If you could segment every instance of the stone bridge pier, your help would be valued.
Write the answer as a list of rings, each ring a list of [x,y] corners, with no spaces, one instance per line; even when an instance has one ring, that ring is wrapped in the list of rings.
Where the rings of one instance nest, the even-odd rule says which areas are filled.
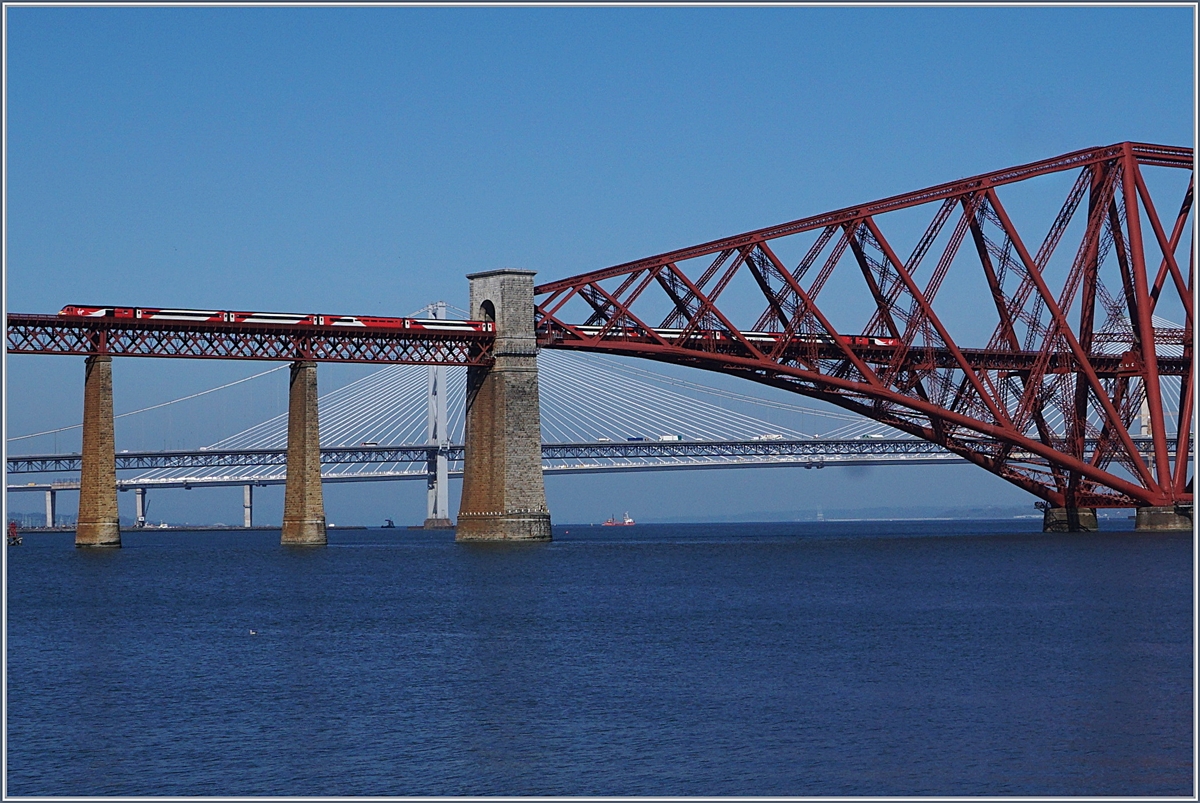
[[[1043,532],[1051,533],[1066,532],[1095,532],[1099,529],[1097,516],[1095,508],[1083,507],[1059,507],[1045,506],[1043,516]]]
[[[76,547],[121,547],[117,495],[112,378],[112,358],[106,353],[85,358],[84,416],[83,414],[79,507],[75,537]],[[48,519],[53,514],[48,504]]]
[[[505,269],[469,275],[471,317],[495,322],[495,363],[489,368],[468,368],[463,486],[456,535],[457,541],[550,541],[551,523],[545,497],[541,458],[541,441],[532,271]]]
[[[289,407],[285,496],[281,540],[283,545],[324,546],[327,542],[321,475],[317,391],[317,364],[310,361],[298,361],[291,364],[289,395]]]
[[[86,358],[79,508],[75,537],[76,547],[121,547],[117,494],[111,356],[102,354]],[[323,545],[327,543],[320,465],[316,362],[300,361],[291,365],[286,486],[281,542],[286,545]],[[46,526],[53,526],[55,515],[55,490],[49,490],[46,499]],[[145,525],[145,489],[137,490],[137,527]],[[251,527],[251,486],[246,485],[244,506],[245,526]]]

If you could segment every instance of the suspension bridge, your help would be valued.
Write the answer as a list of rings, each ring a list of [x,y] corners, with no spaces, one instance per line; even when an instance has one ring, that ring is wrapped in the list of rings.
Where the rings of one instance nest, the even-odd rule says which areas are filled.
[[[1195,256],[1180,253],[1192,242],[1192,151],[1184,148],[1120,142],[775,226],[534,287],[531,272],[507,270],[471,275],[470,318],[484,323],[474,330],[332,325],[319,316],[293,323],[226,312],[219,319],[8,315],[8,352],[87,355],[83,451],[78,458],[37,455],[8,459],[8,473],[79,470],[81,507],[77,544],[115,544],[116,467],[142,472],[120,482],[134,488],[232,484],[252,485],[285,482],[284,543],[324,543],[321,482],[425,477],[430,485],[429,521],[449,524],[444,494],[451,467],[464,478],[458,538],[548,539],[549,523],[541,477],[544,471],[612,471],[751,465],[822,465],[859,460],[972,462],[1042,499],[1047,529],[1093,529],[1096,507],[1136,507],[1139,529],[1190,527],[1193,376],[1191,290]],[[192,452],[116,455],[113,447],[110,361],[113,355],[292,361],[289,413]],[[587,352],[636,357],[715,371],[791,391],[843,410],[843,425],[819,433],[788,429],[662,385],[647,370],[587,361]],[[316,362],[384,362],[388,367],[317,401]],[[1032,216],[1020,204],[1017,188],[1063,199]],[[908,259],[898,256],[896,241],[916,240]],[[1179,209],[1173,220],[1159,217],[1159,209]],[[977,302],[963,315],[964,291]]]

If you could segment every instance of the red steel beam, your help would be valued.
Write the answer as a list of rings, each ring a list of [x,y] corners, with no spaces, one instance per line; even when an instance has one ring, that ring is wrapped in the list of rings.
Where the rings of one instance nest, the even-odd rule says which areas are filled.
[[[776,366],[772,373],[782,377],[792,377],[835,392],[849,391],[881,400],[897,401],[905,406],[923,413],[944,418],[975,433],[1004,442],[1015,442],[1019,447],[1040,456],[1065,465],[1105,484],[1135,500],[1146,499],[1145,489],[1126,480],[1112,476],[1069,455],[1058,452],[1038,441],[1022,436],[1014,436],[1008,428],[982,422],[943,408],[862,383],[786,366]],[[673,362],[695,363],[700,360],[699,354],[675,347],[642,347],[626,346],[617,353],[636,354]],[[721,354],[719,359],[709,358],[715,363],[712,368],[737,367],[747,371],[762,370],[759,361],[752,358]],[[611,353],[611,349],[592,349]]]
[[[1127,147],[1124,161],[1125,169],[1122,181],[1126,212],[1126,222],[1130,238],[1135,295],[1137,299],[1137,320],[1132,322],[1139,332],[1142,350],[1143,380],[1146,390],[1154,440],[1155,466],[1159,487],[1169,486],[1170,480],[1160,387],[1157,365],[1156,351],[1146,271],[1145,253],[1142,238],[1136,184],[1137,165],[1131,149]]]
[[[1085,150],[726,238],[541,285],[535,315],[541,345],[638,356],[732,374],[819,398],[935,442],[1058,506],[1188,505],[1193,499],[1188,473],[1194,376],[1191,291],[1195,269],[1194,251],[1185,274],[1175,252],[1191,220],[1192,180],[1170,231],[1161,222],[1140,167],[1192,168],[1193,150],[1135,142]],[[968,231],[975,241],[976,265],[1000,321],[984,349],[955,341],[951,322],[963,317],[935,311],[934,297],[951,267],[973,261],[958,248]],[[1080,173],[1034,255],[1001,201],[996,188],[1075,168]],[[872,313],[860,337],[839,331],[817,305],[817,297],[834,271],[850,261]],[[899,258],[878,222],[885,213],[936,203],[938,208],[907,264]],[[715,303],[733,269],[746,264],[766,305],[746,332],[735,327],[725,300]],[[916,269],[955,205],[964,210],[924,291],[916,283]],[[817,229],[821,233],[793,272],[776,257],[769,241]],[[1079,202],[1090,189],[1085,225],[1061,287],[1048,282],[1064,260],[1053,256],[1068,232],[1078,231]],[[1186,320],[1180,330],[1155,330],[1150,315],[1167,288],[1177,292]],[[1167,438],[1160,379],[1181,377],[1178,437]],[[657,277],[670,312],[659,331],[636,331],[620,322],[643,323],[665,299],[650,298],[651,276]],[[1151,458],[1129,431],[1143,392],[1152,418]],[[576,296],[606,300],[583,325],[564,319],[566,304]],[[1144,211],[1162,256],[1156,276],[1149,277],[1140,220]],[[697,282],[680,262],[719,253]],[[706,295],[707,282],[734,252],[739,260]],[[823,267],[806,288],[800,280],[825,253]],[[964,432],[996,439],[986,448],[963,439]],[[1096,300],[1104,302],[1104,327],[1094,320]],[[600,283],[625,277],[614,294]],[[1087,453],[1088,433],[1098,433],[1094,451]],[[630,278],[646,276],[634,290]],[[855,260],[842,260],[849,245]],[[842,232],[831,250],[832,234]]]

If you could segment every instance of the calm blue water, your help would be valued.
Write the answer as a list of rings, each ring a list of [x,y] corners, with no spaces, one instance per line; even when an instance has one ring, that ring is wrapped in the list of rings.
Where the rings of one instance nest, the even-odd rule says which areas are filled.
[[[328,549],[283,549],[276,533],[125,533],[123,550],[97,553],[73,549],[71,535],[31,535],[8,553],[7,791],[9,795],[704,795],[1189,795],[1193,794],[1192,536],[1120,533],[1041,535],[1032,523],[854,523],[556,528],[552,545],[491,547],[457,545],[446,535],[403,531],[334,531]]]

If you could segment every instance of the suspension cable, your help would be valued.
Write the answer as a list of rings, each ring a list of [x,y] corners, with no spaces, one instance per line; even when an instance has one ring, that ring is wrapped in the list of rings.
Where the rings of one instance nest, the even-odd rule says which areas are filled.
[[[137,410],[115,415],[113,419],[122,418],[157,409],[199,397],[243,383],[289,367],[285,364],[251,376],[247,377],[213,388],[183,397]],[[81,423],[73,425],[31,434],[7,438],[9,442],[27,439],[81,428]]]

